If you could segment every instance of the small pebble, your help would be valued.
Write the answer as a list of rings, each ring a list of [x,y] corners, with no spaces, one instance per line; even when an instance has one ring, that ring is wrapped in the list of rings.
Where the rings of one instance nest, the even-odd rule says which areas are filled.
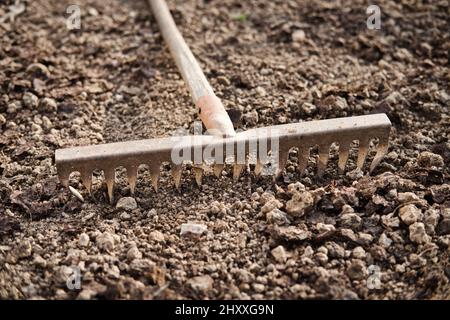
[[[412,223],[409,227],[409,237],[411,241],[417,244],[424,244],[430,241],[431,239],[426,233],[424,224],[420,222]]]
[[[188,280],[187,285],[190,287],[195,291],[199,293],[203,293],[204,294],[209,292],[212,288],[214,281],[209,275],[204,275],[202,276],[197,276]]]
[[[366,255],[366,253],[364,249],[360,246],[358,246],[352,250],[352,257],[357,259],[361,259],[361,260],[365,259]]]
[[[180,236],[200,236],[207,231],[207,226],[202,224],[190,223],[183,223],[181,226]]]
[[[223,76],[219,76],[218,78],[217,76],[217,81],[220,85],[221,84],[225,86],[230,86],[231,82],[230,81],[227,77]]]
[[[257,94],[262,97],[266,96],[267,94],[265,89],[259,86],[257,88],[256,86],[256,90],[255,88]]]
[[[351,180],[357,180],[363,177],[364,174],[362,170],[358,168],[355,169],[346,173],[346,176]]]
[[[275,199],[270,199],[272,200],[267,201],[261,209],[261,213],[265,214],[275,209],[278,209],[282,207],[283,205],[279,200]]]
[[[286,251],[282,245],[281,245],[271,250],[272,257],[273,256],[278,263],[285,263],[287,259]]]
[[[243,119],[246,125],[253,126],[257,124],[259,120],[259,115],[257,111],[255,110],[251,110],[253,111],[248,112],[243,115]]]
[[[142,258],[142,254],[136,246],[132,246],[127,252],[127,259],[130,261],[132,261],[136,259],[140,259]]]
[[[128,212],[123,211],[125,212],[122,212],[119,216],[120,219],[123,220],[128,220],[132,217],[131,216]]]
[[[362,220],[360,216],[354,213],[347,213],[340,216],[339,221],[341,226],[345,228],[354,229],[359,229],[362,225]]]
[[[40,102],[40,109],[44,110],[43,111],[51,113],[52,112],[56,112],[57,110],[57,104],[55,100],[51,98],[43,98]]]
[[[96,242],[99,248],[107,251],[111,251],[114,249],[115,245],[115,240],[112,234],[108,232],[105,232],[96,237]]]
[[[25,107],[32,108],[36,108],[38,105],[38,97],[32,93],[31,92],[27,92],[23,94],[22,100],[23,104]]]
[[[21,242],[16,249],[17,253],[17,256],[20,258],[26,258],[31,256],[32,252],[32,248],[31,243],[27,240],[25,240]]]
[[[378,242],[382,247],[386,249],[387,248],[391,245],[393,241],[384,233],[383,232],[379,238]]]
[[[255,292],[260,293],[264,292],[265,290],[265,286],[262,284],[257,283],[253,283],[253,285],[252,286],[255,291]]]
[[[348,277],[352,280],[361,280],[367,277],[367,271],[365,263],[361,260],[354,260],[351,264],[347,269],[347,273]]]
[[[435,167],[440,168],[444,166],[444,161],[441,155],[436,154],[426,151],[420,153],[417,159],[417,161],[418,165],[422,167],[429,168]]]
[[[120,198],[117,203],[116,206],[117,209],[122,209],[130,211],[135,209],[137,208],[137,204],[135,199],[131,197],[122,197],[124,198]]]
[[[301,42],[305,40],[305,32],[302,30],[295,30],[292,34],[292,41],[295,42]]]
[[[165,240],[164,234],[159,231],[155,230],[151,232],[150,233],[148,239],[151,240],[158,242],[164,242]]]
[[[272,210],[266,214],[266,219],[268,223],[270,223],[278,225],[288,225],[290,222],[288,215],[284,212],[277,208]]]
[[[304,192],[295,192],[291,199],[286,204],[286,209],[288,214],[294,217],[301,217],[312,209],[314,204],[314,198],[311,192],[306,191]]]
[[[397,198],[400,203],[405,203],[414,201],[418,201],[420,200],[418,196],[415,194],[411,192],[401,192],[403,193],[398,193]]]
[[[399,216],[400,218],[405,224],[410,225],[422,219],[423,215],[420,209],[418,209],[414,204],[411,204],[404,206],[399,209]]]
[[[83,197],[76,189],[71,186],[69,186],[69,189],[72,194],[78,199],[82,202],[84,202],[84,198]]]
[[[79,237],[78,243],[80,245],[78,246],[85,247],[89,244],[90,240],[89,235],[85,233],[81,233]]]

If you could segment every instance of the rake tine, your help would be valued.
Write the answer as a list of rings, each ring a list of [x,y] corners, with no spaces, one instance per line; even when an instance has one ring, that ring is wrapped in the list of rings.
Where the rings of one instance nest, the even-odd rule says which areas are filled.
[[[287,163],[288,158],[289,154],[289,149],[291,148],[280,148],[277,165],[276,173],[274,178],[276,179],[276,178],[280,177]]]
[[[330,146],[328,145],[320,145],[319,148],[319,155],[317,167],[317,174],[320,179],[323,175],[327,165],[329,157],[329,152]]]
[[[224,164],[221,164],[215,163],[213,167],[213,171],[215,176],[218,178],[221,176],[224,166]]]
[[[194,166],[192,169],[193,169],[194,174],[196,182],[199,187],[201,187],[202,183],[203,169],[199,167]]]
[[[107,186],[107,190],[109,199],[111,204],[113,203],[113,193],[115,178],[115,170],[114,168],[112,169],[105,169],[104,172],[105,179]]]
[[[299,162],[298,169],[300,174],[303,175],[305,170],[307,166],[310,153],[310,147],[300,147],[299,152]]]
[[[362,171],[363,166],[369,150],[369,145],[370,139],[366,138],[362,138],[364,139],[360,139],[358,155],[357,162],[357,168],[361,169]]]
[[[61,184],[66,188],[68,188],[69,184],[69,178],[71,171],[69,170],[65,170],[62,168],[58,168],[58,177],[60,181]]]
[[[349,154],[350,142],[348,141],[342,141],[339,145],[339,155],[338,168],[338,172],[341,176],[344,173],[347,161],[348,161]]]
[[[174,184],[176,188],[177,189],[179,190],[180,185],[181,181],[182,171],[182,165],[180,164],[178,165],[173,165],[171,169],[172,172],[172,176],[174,180]]]
[[[237,163],[233,165],[233,178],[236,182],[238,180],[245,165],[239,164],[238,165]]]
[[[85,169],[80,172],[81,178],[83,184],[87,190],[89,194],[91,194],[92,184],[92,170],[88,169]]]
[[[264,166],[259,157],[257,157],[254,171],[255,175],[258,176],[260,175],[263,169],[263,165]]]
[[[379,139],[379,143],[378,145],[377,152],[370,166],[369,173],[373,173],[372,172],[375,168],[381,161],[385,154],[387,153],[388,149],[388,136],[386,136]]]
[[[126,169],[127,173],[128,181],[130,188],[131,194],[134,195],[135,191],[136,184],[137,178],[137,166],[133,165],[129,165],[131,166],[127,166]]]
[[[159,163],[154,163],[150,165],[150,173],[152,185],[155,192],[158,192],[158,183],[160,172],[160,167]]]

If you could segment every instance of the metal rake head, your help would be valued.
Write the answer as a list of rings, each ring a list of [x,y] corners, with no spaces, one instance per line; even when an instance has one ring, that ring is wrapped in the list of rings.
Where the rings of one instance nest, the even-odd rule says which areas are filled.
[[[198,164],[208,163],[213,164],[214,172],[217,176],[221,174],[224,164],[234,162],[233,173],[234,178],[238,178],[244,166],[254,159],[255,173],[259,174],[268,160],[267,155],[271,153],[271,159],[276,159],[273,172],[275,176],[279,175],[286,164],[290,148],[299,147],[299,171],[303,172],[306,168],[311,148],[318,146],[317,176],[322,176],[328,161],[331,143],[339,143],[339,157],[338,166],[340,175],[344,172],[348,157],[351,143],[355,140],[359,141],[357,167],[362,168],[369,150],[369,144],[372,139],[378,138],[377,152],[370,166],[370,172],[378,165],[387,150],[391,123],[385,114],[369,115],[322,120],[273,126],[253,129],[238,133],[234,137],[220,138],[210,135],[175,137],[113,143],[91,146],[76,147],[56,150],[55,158],[59,179],[64,186],[68,186],[70,174],[75,171],[80,173],[83,184],[90,193],[92,182],[92,174],[95,169],[103,170],[110,200],[112,202],[116,167],[122,167],[126,169],[131,192],[135,190],[138,168],[142,163],[149,166],[153,188],[157,190],[161,163],[166,162],[171,163],[172,176],[176,187],[180,185],[183,162],[189,161]],[[193,167],[197,183],[201,184],[203,170],[198,166]]]

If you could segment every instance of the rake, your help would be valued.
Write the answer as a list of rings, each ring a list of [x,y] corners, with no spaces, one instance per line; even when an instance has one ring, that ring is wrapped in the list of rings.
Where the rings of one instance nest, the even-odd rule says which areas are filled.
[[[255,175],[259,175],[268,164],[273,165],[271,171],[275,177],[280,175],[287,162],[290,149],[297,147],[299,151],[298,169],[302,174],[306,168],[311,148],[318,147],[317,176],[321,177],[327,165],[331,143],[339,143],[339,157],[338,164],[339,174],[344,173],[349,154],[350,146],[354,140],[360,141],[356,166],[362,169],[369,150],[371,139],[378,139],[377,151],[369,169],[369,173],[377,166],[387,151],[391,124],[385,113],[287,124],[252,129],[237,133],[221,101],[215,94],[195,58],[179,32],[164,0],[148,0],[163,37],[200,113],[200,118],[207,130],[208,135],[193,135],[112,143],[90,146],[75,147],[55,150],[55,160],[59,179],[64,186],[68,187],[70,173],[79,171],[83,185],[91,193],[93,170],[103,170],[109,198],[112,203],[116,168],[125,167],[131,192],[134,193],[137,179],[138,167],[143,164],[148,165],[153,188],[157,191],[161,163],[170,162],[175,186],[179,189],[182,173],[183,163],[191,162],[197,184],[201,185],[205,163],[212,165],[215,176],[220,176],[225,164],[233,164],[233,177],[237,179],[246,165],[253,163]]]

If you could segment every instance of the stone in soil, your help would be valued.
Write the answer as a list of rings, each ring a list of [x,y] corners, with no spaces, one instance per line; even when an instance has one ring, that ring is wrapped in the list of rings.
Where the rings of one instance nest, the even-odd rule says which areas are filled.
[[[271,253],[272,255],[278,263],[285,263],[287,259],[287,255],[285,249],[282,245],[279,246],[271,250]]]
[[[32,248],[31,243],[27,240],[25,240],[21,242],[16,249],[17,254],[18,258],[26,258],[31,256],[32,252]]]
[[[180,236],[185,237],[193,236],[194,237],[198,237],[200,236],[207,231],[207,226],[203,224],[193,223],[184,223],[181,225]]]
[[[33,109],[37,107],[38,105],[38,97],[32,93],[30,92],[26,92],[23,96],[22,101],[25,107],[31,108]]]
[[[409,237],[411,241],[417,244],[424,244],[430,241],[430,236],[427,235],[424,224],[420,222],[412,223],[409,227]]]
[[[48,112],[56,112],[57,110],[57,104],[55,100],[51,98],[43,98],[40,102],[40,107],[43,111]]]
[[[311,236],[311,232],[306,229],[306,225],[305,227],[293,226],[283,226],[281,227],[275,226],[273,230],[273,235],[276,239],[286,241],[301,241],[309,239]]]
[[[421,152],[417,158],[417,162],[419,166],[426,168],[431,168],[433,167],[440,168],[444,166],[444,161],[441,155],[435,154],[431,152],[425,151]]]
[[[366,278],[367,276],[367,269],[365,263],[361,260],[357,259],[359,260],[353,260],[353,261],[347,269],[346,273],[351,280],[361,280]]]
[[[282,207],[283,205],[280,201],[274,198],[269,200],[263,205],[263,206],[261,209],[261,213],[265,214],[275,209],[278,209]]]
[[[80,234],[78,242],[79,246],[84,247],[85,247],[89,244],[90,240],[89,236],[87,235],[89,234],[83,233],[81,234]]]
[[[245,123],[249,126],[253,126],[257,124],[259,120],[259,116],[257,111],[255,110],[251,110],[253,111],[248,112],[243,115],[243,119]]]
[[[378,242],[383,248],[387,248],[391,245],[393,241],[384,233],[383,232],[379,238]]]
[[[188,280],[187,285],[192,289],[198,293],[205,294],[206,294],[212,289],[214,281],[211,276],[207,275],[202,275],[204,276],[197,276]]]
[[[288,194],[289,192],[292,196],[293,195],[298,192],[302,192],[307,190],[306,189],[305,186],[301,183],[299,182],[295,182],[297,183],[292,183],[288,185]]]
[[[397,198],[400,203],[406,203],[415,201],[419,201],[420,199],[417,195],[412,192],[402,192],[397,194]]]
[[[360,216],[354,213],[347,213],[342,215],[341,215],[339,219],[339,222],[342,227],[352,229],[358,229],[360,228],[362,224],[362,220]]]
[[[114,237],[111,233],[107,232],[105,232],[96,237],[96,242],[98,247],[103,250],[107,251],[111,251],[113,250],[115,246],[115,242],[116,242]]]
[[[152,240],[158,242],[164,242],[165,240],[164,234],[162,232],[155,230],[149,233],[149,240]]]
[[[295,42],[301,42],[305,40],[305,32],[302,30],[295,30],[292,34],[292,41]]]
[[[312,209],[314,205],[314,198],[313,196],[310,192],[306,191],[304,192],[295,192],[292,197],[286,204],[286,209],[288,214],[294,217],[301,217]]]
[[[121,209],[129,211],[133,210],[137,208],[137,204],[135,199],[131,197],[122,197],[124,198],[120,198],[117,203],[116,206],[117,209]]]
[[[450,234],[450,218],[443,218],[439,223],[437,229],[437,233],[440,235],[446,235]]]
[[[127,252],[127,259],[130,261],[132,261],[136,259],[140,259],[142,258],[142,254],[136,246],[132,246]]]
[[[272,210],[266,214],[266,219],[268,223],[280,225],[288,225],[290,222],[288,215],[284,212],[278,209],[274,209]]]
[[[420,209],[419,209],[413,204],[409,204],[404,206],[399,209],[399,216],[400,218],[405,224],[410,225],[422,219],[423,215]]]

